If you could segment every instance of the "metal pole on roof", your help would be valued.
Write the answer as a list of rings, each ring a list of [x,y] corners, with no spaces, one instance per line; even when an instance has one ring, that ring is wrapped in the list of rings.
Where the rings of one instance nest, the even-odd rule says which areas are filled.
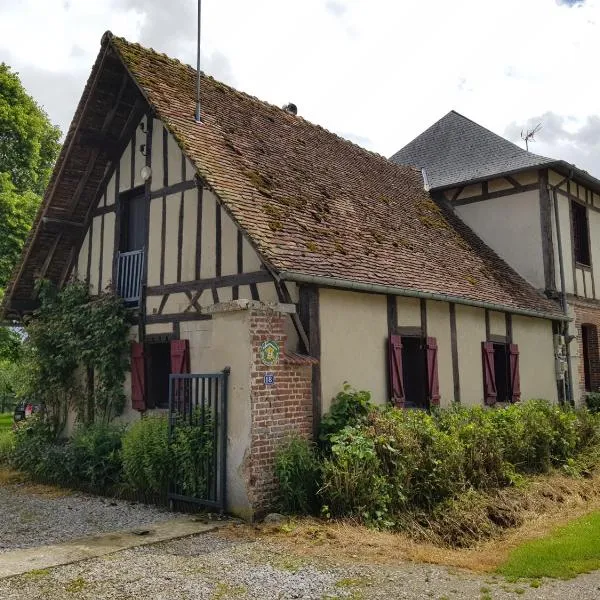
[[[200,59],[201,37],[201,0],[198,0],[198,15],[197,38],[197,71],[196,94],[196,99],[195,120],[197,123],[201,123],[201,114],[200,91]]]

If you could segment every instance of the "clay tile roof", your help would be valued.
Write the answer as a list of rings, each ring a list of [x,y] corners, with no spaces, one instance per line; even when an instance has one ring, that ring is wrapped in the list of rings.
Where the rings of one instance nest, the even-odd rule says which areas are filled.
[[[287,350],[282,356],[280,361],[284,364],[289,364],[303,366],[310,366],[318,364],[319,360],[313,357],[306,355]]]
[[[421,172],[411,167],[398,166],[314,124],[203,75],[201,84],[202,124],[194,122],[196,72],[192,67],[122,38],[107,36],[156,114],[165,123],[199,173],[248,236],[272,270],[425,292],[560,316],[558,306],[541,295],[512,270],[457,218],[438,207],[424,190]]]

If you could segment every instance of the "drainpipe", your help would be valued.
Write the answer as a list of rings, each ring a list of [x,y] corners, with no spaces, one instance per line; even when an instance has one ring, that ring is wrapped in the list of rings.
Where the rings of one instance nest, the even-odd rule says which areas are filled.
[[[569,323],[568,316],[568,306],[565,279],[564,261],[563,257],[561,233],[557,193],[557,189],[565,180],[564,180],[553,186],[548,186],[552,192],[556,231],[558,253],[559,259],[560,285],[560,291],[561,307],[567,319],[562,323],[563,335],[565,340],[568,378],[568,395],[567,400],[572,407],[574,405],[573,388],[573,377],[569,334],[568,329]],[[572,169],[566,179],[567,181],[571,179],[573,175]]]

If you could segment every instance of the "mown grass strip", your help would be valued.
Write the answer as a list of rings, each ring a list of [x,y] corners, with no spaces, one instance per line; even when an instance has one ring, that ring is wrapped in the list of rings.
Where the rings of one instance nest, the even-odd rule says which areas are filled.
[[[12,427],[13,415],[10,413],[0,413],[0,431],[7,430],[11,428]]]
[[[567,525],[553,530],[549,536],[528,542],[516,548],[511,552],[507,561],[499,569],[500,574],[513,578],[531,578],[546,577],[564,579],[569,579],[581,574],[600,569],[600,511],[589,514],[573,521]]]

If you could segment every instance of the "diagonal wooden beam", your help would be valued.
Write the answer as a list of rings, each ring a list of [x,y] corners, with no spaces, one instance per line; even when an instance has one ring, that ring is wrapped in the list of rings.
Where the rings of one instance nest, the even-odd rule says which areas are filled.
[[[520,188],[522,184],[518,182],[515,178],[509,175],[506,175],[502,177],[507,180],[512,185],[516,188]]]
[[[72,214],[75,210],[80,200],[82,194],[88,182],[88,179],[95,167],[98,158],[102,152],[102,149],[97,148],[92,151],[83,175],[80,179],[69,205],[69,212]],[[129,79],[128,73],[124,72],[122,78],[121,84],[112,108],[105,117],[99,132],[100,135],[105,134],[112,121],[121,101]],[[130,115],[135,111],[135,106]],[[115,147],[112,151],[115,152]]]

